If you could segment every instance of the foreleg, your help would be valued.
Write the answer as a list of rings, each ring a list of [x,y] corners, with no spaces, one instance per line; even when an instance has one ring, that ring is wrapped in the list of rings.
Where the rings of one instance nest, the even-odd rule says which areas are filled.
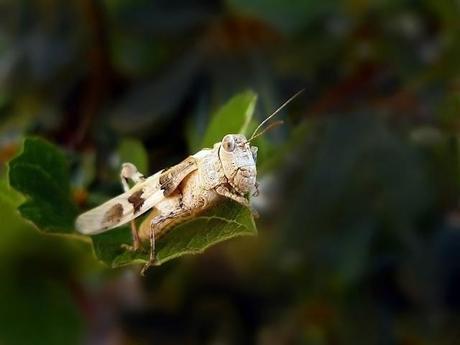
[[[223,185],[220,185],[215,188],[215,190],[218,194],[222,196],[230,199],[250,209],[253,215],[253,216],[257,218],[259,216],[257,211],[253,208],[252,207],[249,202],[245,197],[235,193],[229,190],[229,188]]]

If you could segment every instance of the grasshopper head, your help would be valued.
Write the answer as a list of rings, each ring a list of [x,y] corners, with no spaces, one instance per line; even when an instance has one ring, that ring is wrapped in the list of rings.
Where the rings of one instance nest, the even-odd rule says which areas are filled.
[[[225,175],[227,178],[230,185],[237,191],[244,194],[249,193],[254,189],[256,181],[256,170],[257,146],[250,146],[250,144],[244,135],[236,134],[228,134],[222,140],[219,149],[219,156]]]

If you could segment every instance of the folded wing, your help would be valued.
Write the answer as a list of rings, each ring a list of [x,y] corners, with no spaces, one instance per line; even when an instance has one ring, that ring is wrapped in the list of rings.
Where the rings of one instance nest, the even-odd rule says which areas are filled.
[[[108,201],[103,204],[84,213],[79,216],[76,221],[76,227],[77,231],[83,234],[97,234],[125,224],[144,213],[153,207],[164,198],[164,194],[159,182],[160,173],[157,173],[144,181],[136,185],[128,191]]]
[[[197,161],[195,155],[189,157],[180,163],[170,168],[151,176],[144,181],[136,185],[128,191],[108,201],[103,204],[80,215],[76,221],[76,227],[77,231],[83,234],[97,234],[125,224],[149,210],[166,197],[170,196],[177,188],[185,177],[197,169]]]

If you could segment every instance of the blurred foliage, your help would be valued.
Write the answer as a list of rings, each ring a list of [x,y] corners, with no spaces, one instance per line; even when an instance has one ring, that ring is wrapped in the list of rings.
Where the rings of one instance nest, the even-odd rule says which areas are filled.
[[[83,340],[84,336],[83,330],[84,326],[83,316],[76,298],[81,285],[76,281],[83,272],[88,271],[84,266],[88,264],[89,259],[85,259],[90,253],[83,243],[69,243],[55,238],[45,238],[34,231],[15,211],[22,201],[20,195],[6,186],[6,180],[3,175],[0,180],[1,186],[0,208],[2,212],[2,231],[0,245],[0,273],[2,277],[2,283],[0,289],[0,343],[5,344],[60,344],[64,343],[77,344]]]
[[[379,1],[141,0],[21,1],[0,1],[0,243],[2,286],[0,293],[0,344],[48,343],[269,344],[458,344],[459,335],[460,285],[460,105],[460,5],[455,1]],[[258,237],[225,242],[198,256],[181,258],[151,270],[142,281],[130,268],[108,270],[99,266],[86,242],[39,234],[14,211],[25,201],[6,181],[6,164],[18,154],[25,136],[44,137],[64,152],[69,170],[69,197],[81,210],[94,206],[121,192],[118,179],[120,162],[132,159],[152,173],[178,162],[198,148],[219,116],[217,110],[232,96],[251,89],[259,96],[248,131],[292,94],[305,87],[306,91],[281,114],[287,124],[259,138],[261,196],[252,201],[261,214]],[[20,185],[34,185],[39,175],[23,176]],[[243,113],[236,113],[234,127],[239,130]]]
[[[204,148],[212,148],[215,143],[220,141],[226,134],[233,133],[240,133],[245,134],[249,137],[247,129],[252,119],[256,103],[257,97],[253,92],[248,91],[232,98],[213,116],[208,128],[200,145],[196,145],[192,151],[195,152]]]
[[[131,138],[125,138],[121,143],[118,150],[118,154],[121,162],[130,162],[136,166],[140,171],[148,171],[148,154],[142,144],[142,143],[135,139]]]

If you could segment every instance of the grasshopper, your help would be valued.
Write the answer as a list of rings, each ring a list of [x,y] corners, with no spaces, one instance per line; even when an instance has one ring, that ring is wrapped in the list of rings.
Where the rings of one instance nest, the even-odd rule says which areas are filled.
[[[146,177],[131,163],[123,163],[120,178],[124,193],[78,216],[76,220],[76,231],[86,235],[98,234],[131,222],[132,246],[124,246],[130,250],[139,250],[141,242],[150,241],[150,258],[140,273],[155,263],[155,241],[163,235],[176,224],[193,217],[213,206],[223,198],[228,198],[252,210],[253,214],[258,214],[250,206],[249,195],[258,196],[257,170],[256,165],[258,148],[250,142],[280,122],[274,123],[258,133],[261,127],[303,91],[303,89],[290,98],[273,113],[260,123],[248,140],[243,134],[226,134],[221,141],[214,144],[212,148],[205,148],[187,158],[178,164]],[[153,210],[138,230],[134,219],[151,210]],[[128,181],[134,183],[133,187],[129,187]]]

